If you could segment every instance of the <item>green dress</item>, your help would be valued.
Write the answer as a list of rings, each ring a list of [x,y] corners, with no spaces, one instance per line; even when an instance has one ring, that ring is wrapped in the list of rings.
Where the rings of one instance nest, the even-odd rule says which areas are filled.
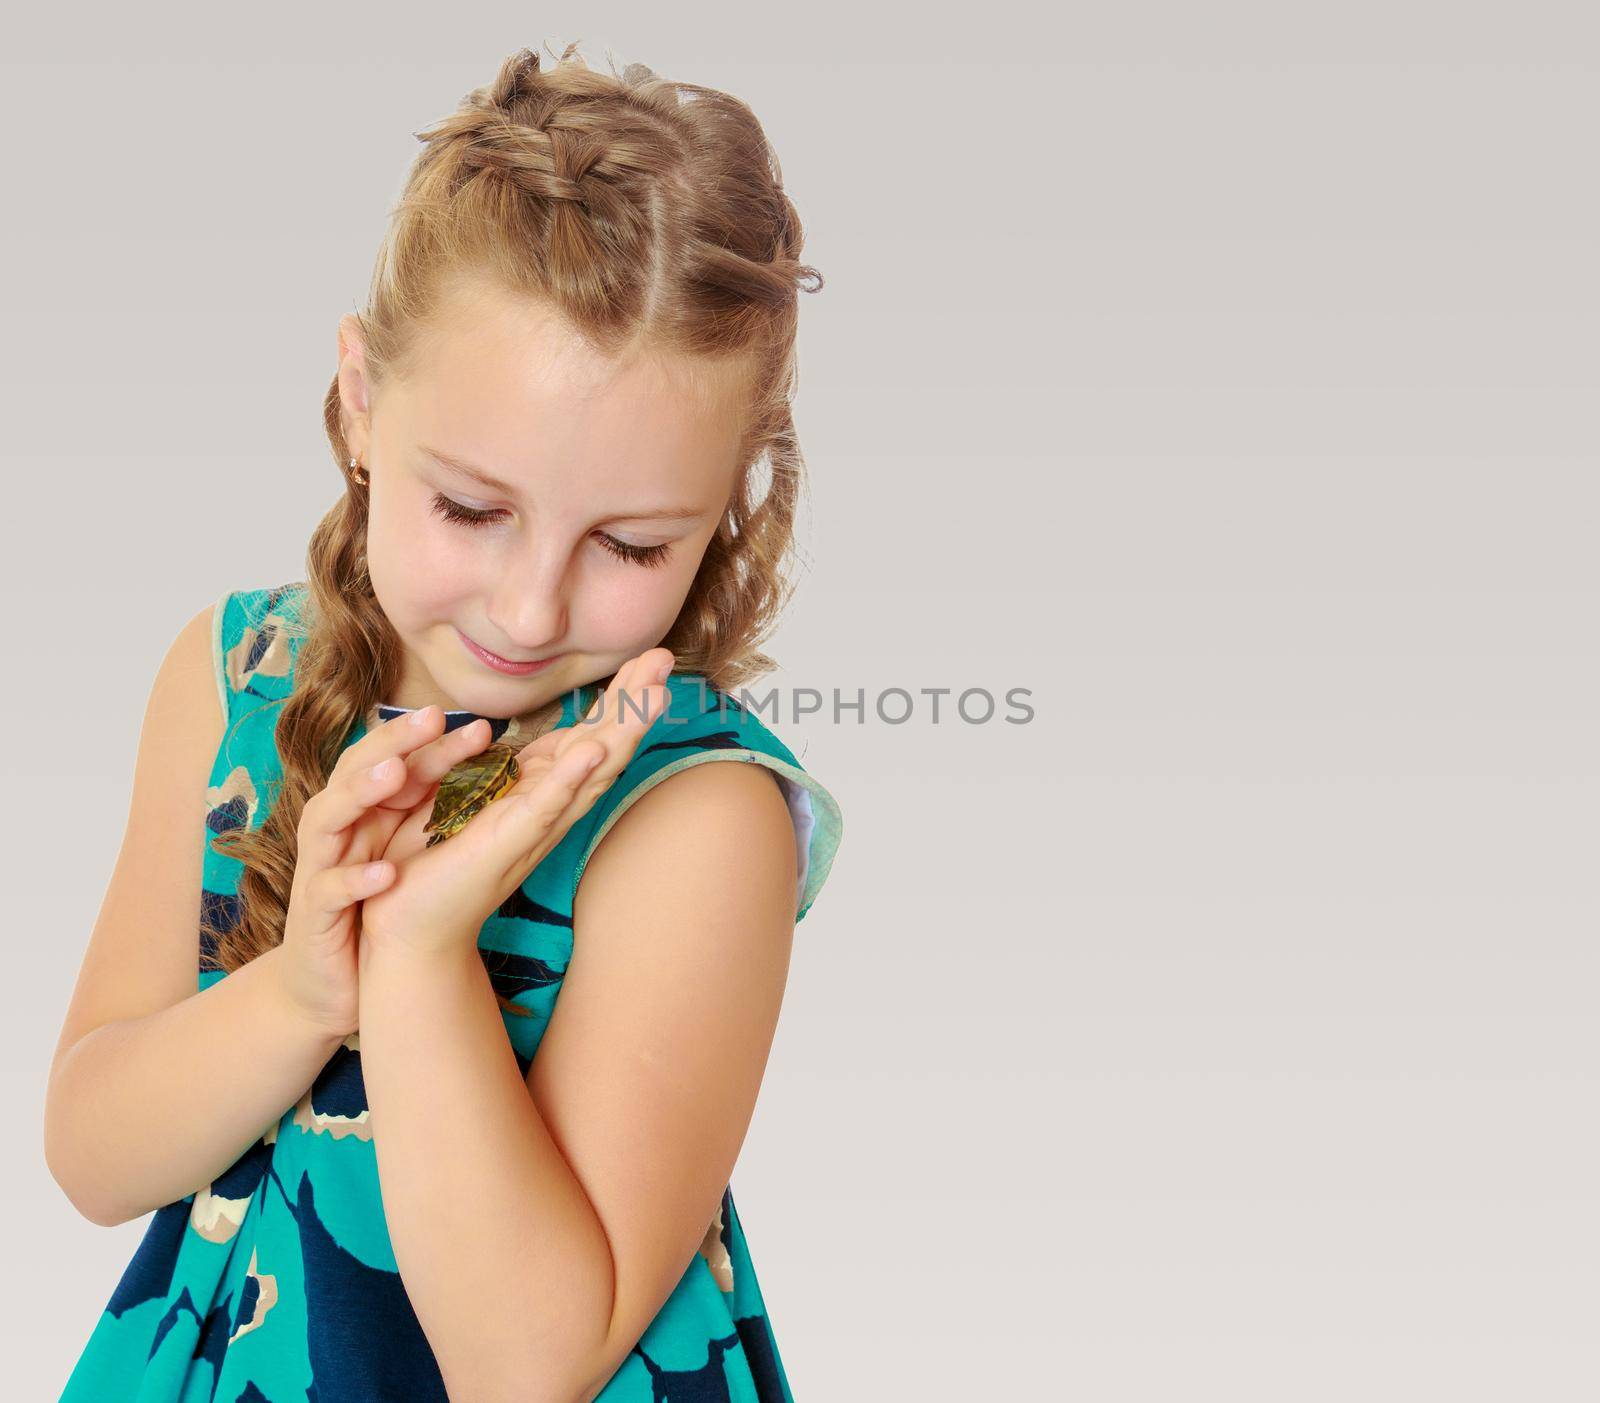
[[[67,1381],[62,1399],[75,1403],[288,1403],[402,1403],[447,1399],[437,1362],[404,1290],[386,1227],[364,1090],[358,1032],[345,1039],[301,1098],[219,1178],[157,1211]],[[533,1016],[501,1015],[524,1075],[557,1000],[573,946],[573,901],[587,857],[613,821],[642,793],[682,768],[719,759],[758,763],[774,773],[794,818],[799,867],[796,920],[803,918],[827,876],[843,828],[838,804],[755,715],[693,673],[670,678],[671,709],[648,731],[611,787],[483,926],[477,944],[493,986]],[[600,1396],[607,1403],[793,1403],[730,1186],[676,1287]],[[207,789],[202,906],[223,929],[236,906],[240,863],[211,850],[210,838],[228,829],[262,824],[269,787],[281,776],[273,733],[280,701],[291,693],[297,639],[283,629],[305,602],[304,584],[226,593],[215,609],[213,638],[219,694],[228,722]],[[596,692],[585,686],[565,695],[559,727],[576,724]],[[198,990],[225,977],[200,941]],[[379,707],[353,729],[348,744],[400,708]],[[197,1078],[227,1076],[225,1065],[193,1069]],[[447,725],[467,724],[472,713],[450,712]],[[513,723],[491,718],[497,735]]]

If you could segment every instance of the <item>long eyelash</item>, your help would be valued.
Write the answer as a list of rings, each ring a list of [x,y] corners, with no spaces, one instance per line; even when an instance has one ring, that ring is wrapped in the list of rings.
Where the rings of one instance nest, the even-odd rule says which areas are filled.
[[[599,539],[603,547],[620,558],[647,567],[653,567],[664,563],[670,548],[665,542],[645,547],[640,547],[619,540],[604,533],[599,533]]]
[[[450,521],[469,525],[478,526],[491,524],[506,514],[498,511],[480,511],[465,507],[442,494],[436,493],[432,499],[432,505],[437,514]]]
[[[662,565],[670,551],[669,543],[660,543],[646,547],[640,547],[619,540],[603,532],[598,534],[601,545],[618,558],[647,567]],[[502,511],[481,511],[468,508],[439,492],[432,497],[432,506],[435,512],[446,520],[474,527],[490,525],[507,515]]]

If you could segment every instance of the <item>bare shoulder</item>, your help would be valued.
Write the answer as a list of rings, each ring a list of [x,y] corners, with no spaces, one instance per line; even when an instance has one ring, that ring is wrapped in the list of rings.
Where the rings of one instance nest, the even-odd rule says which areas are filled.
[[[592,853],[575,898],[574,913],[618,901],[615,885],[683,891],[688,887],[713,883],[721,894],[738,901],[756,901],[786,912],[792,926],[797,857],[792,815],[773,771],[758,763],[730,759],[693,764],[648,788],[621,812]]]
[[[218,660],[213,653],[215,603],[207,605],[182,626],[165,654],[152,687],[152,703],[158,699],[163,707],[176,706],[187,711],[190,722],[208,721],[213,754],[222,736],[226,718],[219,700],[217,676]],[[152,718],[147,710],[144,726],[149,727]]]
[[[56,1059],[83,1035],[108,1022],[153,1013],[195,992],[205,837],[206,785],[225,730],[212,649],[213,607],[210,603],[184,624],[168,647],[150,687],[139,738],[124,836],[96,923],[92,930],[56,1050]]]

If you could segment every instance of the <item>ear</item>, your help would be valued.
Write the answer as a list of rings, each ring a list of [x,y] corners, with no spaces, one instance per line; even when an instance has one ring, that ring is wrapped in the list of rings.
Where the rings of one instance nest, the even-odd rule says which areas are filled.
[[[364,457],[369,446],[370,418],[369,388],[365,367],[364,341],[360,323],[354,315],[347,314],[340,318],[338,326],[338,355],[336,381],[342,410],[342,428],[348,448],[358,459]]]

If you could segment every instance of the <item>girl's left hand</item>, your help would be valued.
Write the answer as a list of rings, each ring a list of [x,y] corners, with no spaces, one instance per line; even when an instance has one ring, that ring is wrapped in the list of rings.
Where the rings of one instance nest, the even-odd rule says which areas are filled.
[[[398,875],[388,888],[361,903],[362,948],[376,939],[431,953],[475,943],[483,925],[607,789],[630,759],[640,739],[667,707],[669,692],[664,683],[674,661],[670,651],[656,647],[626,663],[589,711],[587,720],[543,734],[518,753],[519,780],[447,840],[429,847],[426,830],[440,783],[434,783],[392,836],[381,857],[395,864]],[[482,738],[463,752],[464,757],[479,753],[491,738],[488,725],[480,720],[461,730],[480,729]]]

